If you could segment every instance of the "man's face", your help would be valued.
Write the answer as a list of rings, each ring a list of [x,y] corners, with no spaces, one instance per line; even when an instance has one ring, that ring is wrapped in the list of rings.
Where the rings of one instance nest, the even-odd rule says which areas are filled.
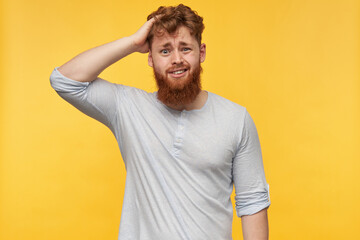
[[[200,78],[201,68],[200,63],[204,62],[206,53],[206,48],[205,44],[199,45],[195,37],[191,35],[189,29],[184,26],[180,26],[175,33],[170,35],[169,33],[165,32],[160,36],[155,35],[152,44],[148,59],[148,63],[153,68],[156,81],[159,89],[157,98],[167,105],[177,106],[192,103],[201,90]]]

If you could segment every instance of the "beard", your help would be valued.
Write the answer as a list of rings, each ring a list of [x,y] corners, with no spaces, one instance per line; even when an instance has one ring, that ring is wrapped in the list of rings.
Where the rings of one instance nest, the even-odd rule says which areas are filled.
[[[192,73],[190,72],[186,78],[177,79],[169,79],[166,74],[165,76],[161,73],[155,70],[155,66],[153,69],[155,79],[158,87],[157,98],[166,105],[171,106],[181,106],[192,103],[197,97],[201,90],[201,84],[200,77],[202,70],[200,63],[194,68]],[[180,68],[185,66],[182,64],[175,67]]]

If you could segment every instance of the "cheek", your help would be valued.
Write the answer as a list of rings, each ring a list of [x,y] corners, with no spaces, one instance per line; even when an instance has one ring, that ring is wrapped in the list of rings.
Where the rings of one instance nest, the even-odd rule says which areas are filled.
[[[200,56],[198,55],[193,54],[184,59],[186,62],[192,66],[195,66],[199,64],[200,62]]]
[[[201,64],[200,63],[199,59],[191,59],[191,62],[190,60],[186,63],[191,66],[192,70],[195,70],[193,69],[197,67]]]
[[[154,71],[155,71],[160,74],[163,75],[165,74],[166,70],[167,69],[162,66],[158,64],[160,63],[154,63],[153,67]]]
[[[167,65],[165,61],[164,60],[155,58],[154,60],[153,58],[153,67],[157,70],[162,70],[166,69]]]

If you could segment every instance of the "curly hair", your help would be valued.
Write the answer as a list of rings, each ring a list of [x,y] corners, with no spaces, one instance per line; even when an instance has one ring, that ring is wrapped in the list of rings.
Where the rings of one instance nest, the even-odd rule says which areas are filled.
[[[180,5],[174,7],[172,6],[167,7],[161,6],[147,17],[147,20],[150,20],[151,18],[155,18],[155,21],[149,34],[147,38],[150,48],[151,46],[154,35],[161,36],[165,31],[170,34],[175,33],[179,26],[184,26],[189,28],[190,32],[196,39],[200,47],[201,44],[202,34],[205,27],[203,23],[203,18],[197,14],[197,12],[192,10],[191,8],[182,4],[178,4]]]

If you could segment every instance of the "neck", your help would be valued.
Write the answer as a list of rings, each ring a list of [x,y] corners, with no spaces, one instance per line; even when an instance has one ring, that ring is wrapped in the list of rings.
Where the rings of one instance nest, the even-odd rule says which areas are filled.
[[[165,105],[175,110],[181,111],[185,110],[188,111],[197,109],[201,109],[205,104],[207,100],[208,96],[208,94],[206,91],[202,90],[197,96],[194,101],[188,104],[184,105],[173,105],[167,104]]]

